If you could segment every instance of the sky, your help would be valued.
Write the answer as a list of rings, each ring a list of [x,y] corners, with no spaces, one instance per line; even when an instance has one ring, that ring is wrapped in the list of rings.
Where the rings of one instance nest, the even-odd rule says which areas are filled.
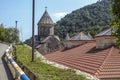
[[[0,0],[0,24],[4,24],[5,27],[15,27],[15,21],[18,21],[18,28],[20,32],[19,35],[20,33],[20,39],[23,41],[31,37],[32,35],[32,0]],[[77,9],[84,7],[84,6],[92,4],[97,2],[99,0],[35,0],[35,34],[37,34],[37,24],[39,20],[43,14],[45,10],[46,5],[47,6],[47,10],[52,19],[54,23],[59,20],[67,14],[68,14]]]

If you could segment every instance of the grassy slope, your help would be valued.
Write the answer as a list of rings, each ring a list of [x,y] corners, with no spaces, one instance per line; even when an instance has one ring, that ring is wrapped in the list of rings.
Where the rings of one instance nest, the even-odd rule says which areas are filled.
[[[16,57],[16,61],[19,63],[19,62],[26,66],[37,76],[37,80],[86,80],[86,78],[82,75],[77,75],[76,76],[75,71],[71,70],[65,70],[54,67],[44,63],[40,61],[40,58],[35,58],[35,62],[30,62],[31,60],[31,52],[29,48],[24,46],[18,45],[16,47],[16,55],[15,53]]]

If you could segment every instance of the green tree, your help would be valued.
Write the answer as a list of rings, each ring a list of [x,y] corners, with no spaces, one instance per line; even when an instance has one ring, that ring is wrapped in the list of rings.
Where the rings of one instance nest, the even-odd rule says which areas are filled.
[[[4,41],[5,39],[5,30],[3,24],[0,24],[0,41]]]
[[[71,12],[71,13],[66,15],[65,17],[58,21],[57,22],[55,26],[55,32],[56,30],[55,34],[59,36],[61,38],[65,38],[63,37],[67,34],[65,33],[74,34],[82,31],[91,33],[93,36],[104,30],[104,28],[111,28],[107,26],[110,26],[112,18],[112,12],[111,14],[109,10],[111,9],[110,1],[112,0],[100,0],[102,1],[98,1],[98,2],[84,7]],[[97,31],[94,31],[95,30]]]
[[[14,43],[18,43],[19,41],[19,39],[18,30],[17,30],[14,28],[6,28],[5,31],[5,42]]]
[[[11,43],[19,43],[20,39],[19,41],[19,31],[15,28],[5,28],[3,24],[0,24],[0,41]]]
[[[112,0],[112,12],[114,16],[114,19],[112,24],[113,24],[114,33],[113,33],[116,37],[116,42],[118,46],[119,49],[120,47],[120,0]]]

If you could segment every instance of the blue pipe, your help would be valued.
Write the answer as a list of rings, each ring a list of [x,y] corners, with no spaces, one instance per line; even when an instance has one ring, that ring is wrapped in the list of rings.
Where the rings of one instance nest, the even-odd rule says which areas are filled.
[[[24,74],[23,73],[20,77],[21,80],[31,80]]]

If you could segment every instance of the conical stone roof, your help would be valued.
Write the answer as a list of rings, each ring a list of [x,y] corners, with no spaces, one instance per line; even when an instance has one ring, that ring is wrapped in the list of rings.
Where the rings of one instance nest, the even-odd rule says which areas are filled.
[[[70,40],[70,37],[68,33],[67,34],[65,40]]]
[[[81,32],[75,36],[70,39],[72,40],[93,40],[91,38],[82,32]]]
[[[43,15],[40,20],[39,19],[38,25],[53,25],[53,22],[46,9]]]

